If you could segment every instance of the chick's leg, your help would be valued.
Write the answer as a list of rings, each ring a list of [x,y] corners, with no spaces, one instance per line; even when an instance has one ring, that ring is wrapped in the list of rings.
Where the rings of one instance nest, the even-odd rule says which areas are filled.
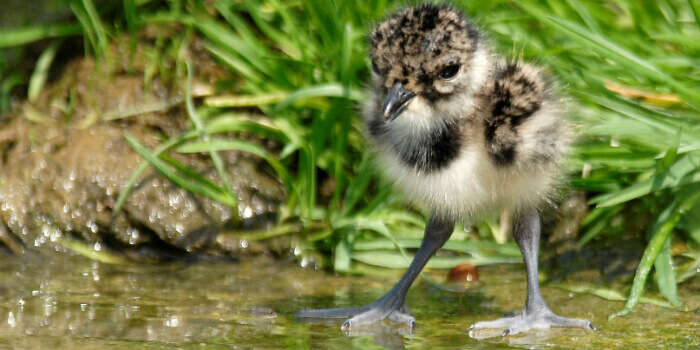
[[[513,317],[506,317],[492,321],[479,322],[471,326],[469,330],[492,328],[506,328],[502,335],[515,334],[535,328],[565,327],[595,329],[591,322],[581,319],[567,318],[554,314],[545,302],[540,291],[538,277],[538,252],[540,236],[540,218],[536,209],[518,214],[515,219],[514,228],[514,235],[522,253],[527,276],[527,297],[525,307],[521,314]]]
[[[408,269],[398,283],[385,295],[373,303],[363,307],[330,309],[302,310],[296,313],[296,317],[307,318],[349,318],[342,324],[342,329],[349,329],[356,326],[364,325],[386,319],[415,328],[415,320],[405,304],[406,295],[411,285],[433,254],[445,243],[452,233],[454,228],[454,221],[445,220],[433,215],[428,221],[422,243]]]

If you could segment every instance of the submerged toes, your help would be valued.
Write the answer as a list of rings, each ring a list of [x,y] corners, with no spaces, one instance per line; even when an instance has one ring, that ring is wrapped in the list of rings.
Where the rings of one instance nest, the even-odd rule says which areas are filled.
[[[506,328],[501,335],[504,336],[513,335],[533,329],[544,329],[556,327],[559,328],[581,328],[585,329],[596,330],[596,328],[591,322],[582,319],[568,318],[563,317],[553,314],[548,315],[536,315],[512,317],[507,317],[491,321],[481,322],[477,322],[466,330],[471,332],[478,330]]]

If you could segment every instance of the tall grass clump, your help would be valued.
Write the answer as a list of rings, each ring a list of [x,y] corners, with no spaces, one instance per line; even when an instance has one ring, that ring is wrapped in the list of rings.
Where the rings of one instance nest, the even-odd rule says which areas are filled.
[[[150,151],[133,138],[127,139],[152,167],[182,187],[236,208],[236,197],[230,188],[218,152],[229,150],[247,152],[265,159],[288,189],[288,201],[281,207],[278,226],[267,232],[242,233],[250,241],[301,231],[306,249],[319,251],[337,272],[377,272],[373,267],[406,267],[410,259],[406,250],[418,247],[425,219],[403,205],[372,172],[357,110],[368,75],[366,33],[374,22],[403,1],[258,0],[180,1],[125,1],[119,26],[105,26],[89,0],[71,2],[84,38],[95,55],[100,56],[108,39],[124,28],[133,35],[144,25],[178,25],[186,28],[182,41],[198,35],[207,51],[232,73],[232,80],[218,82],[218,94],[205,97],[197,109],[189,91],[185,99],[192,129]],[[574,188],[585,192],[591,209],[583,223],[580,245],[595,240],[617,240],[621,235],[646,241],[647,245],[622,312],[630,311],[640,299],[652,267],[657,288],[670,306],[680,306],[676,285],[696,276],[700,264],[700,58],[700,24],[698,0],[518,1],[454,1],[483,27],[499,50],[546,66],[569,100],[570,114],[579,127],[580,138],[566,167]],[[477,233],[458,229],[444,248],[459,254],[434,258],[431,267],[450,267],[461,262],[484,264],[520,261],[518,248],[511,242],[497,244],[486,224]],[[221,177],[221,183],[208,181],[167,156],[169,152],[204,152],[210,155]],[[281,146],[274,151],[245,140],[226,137],[233,132],[274,140]],[[183,79],[188,57],[177,56],[180,75]],[[71,35],[76,28],[72,24],[60,27],[62,35]],[[130,187],[123,190],[118,206],[127,200]],[[132,177],[132,185],[147,165],[143,165]]]

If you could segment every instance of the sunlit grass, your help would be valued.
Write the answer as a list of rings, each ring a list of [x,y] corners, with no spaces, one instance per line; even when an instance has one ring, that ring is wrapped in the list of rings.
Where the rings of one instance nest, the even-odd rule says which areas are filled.
[[[150,165],[182,187],[234,207],[236,203],[217,152],[225,149],[246,152],[266,159],[287,188],[288,199],[280,211],[279,226],[268,233],[249,233],[253,240],[301,231],[306,239],[304,249],[320,251],[337,272],[367,272],[367,266],[398,268],[407,265],[408,251],[418,245],[425,220],[409,209],[376,177],[366,152],[357,105],[363,98],[363,85],[368,77],[365,34],[374,22],[395,6],[396,1],[224,0],[203,3],[196,1],[127,1],[113,28],[100,18],[90,0],[70,2],[93,55],[103,56],[109,39],[125,32],[134,34],[145,25],[182,25],[188,32],[178,37],[183,46],[195,35],[203,40],[203,46],[234,75],[232,80],[218,82],[218,94],[206,97],[198,109],[186,98],[193,129],[149,151],[132,138],[128,140]],[[700,142],[700,28],[697,0],[524,1],[455,1],[487,31],[491,40],[507,57],[529,59],[547,67],[569,101],[569,115],[579,126],[580,137],[566,166],[573,188],[586,192],[592,208],[583,223],[580,244],[632,235],[649,242],[634,280],[624,313],[639,301],[653,267],[657,289],[671,305],[680,305],[675,285],[697,274],[700,263]],[[520,261],[514,243],[496,244],[486,224],[485,229],[473,232],[458,230],[444,249],[457,253],[434,261],[434,267],[446,268],[461,262],[488,264]],[[8,30],[0,35],[0,47],[25,45],[37,40],[76,34],[76,24]],[[221,178],[221,184],[203,179],[168,157],[169,152],[202,152],[210,154]],[[281,146],[277,154],[254,144],[221,136],[234,131],[277,141]],[[184,80],[185,58],[177,48],[162,49],[156,54],[169,55],[178,63],[175,74]],[[43,85],[47,59],[39,61],[29,95]],[[132,186],[147,166],[144,162],[118,200],[117,211],[123,205]],[[6,100],[11,87],[21,83],[22,77],[14,75],[14,80],[2,80],[2,100]],[[319,187],[322,182],[332,184],[330,198],[321,198]],[[674,255],[671,248],[676,241],[688,246]],[[156,66],[144,79],[158,73],[171,74]]]

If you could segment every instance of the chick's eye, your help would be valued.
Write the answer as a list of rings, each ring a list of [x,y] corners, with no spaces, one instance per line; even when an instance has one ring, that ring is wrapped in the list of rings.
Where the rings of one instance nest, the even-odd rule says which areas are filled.
[[[438,78],[445,80],[449,80],[453,79],[457,76],[460,71],[461,67],[459,64],[450,64],[446,66],[438,73]]]

